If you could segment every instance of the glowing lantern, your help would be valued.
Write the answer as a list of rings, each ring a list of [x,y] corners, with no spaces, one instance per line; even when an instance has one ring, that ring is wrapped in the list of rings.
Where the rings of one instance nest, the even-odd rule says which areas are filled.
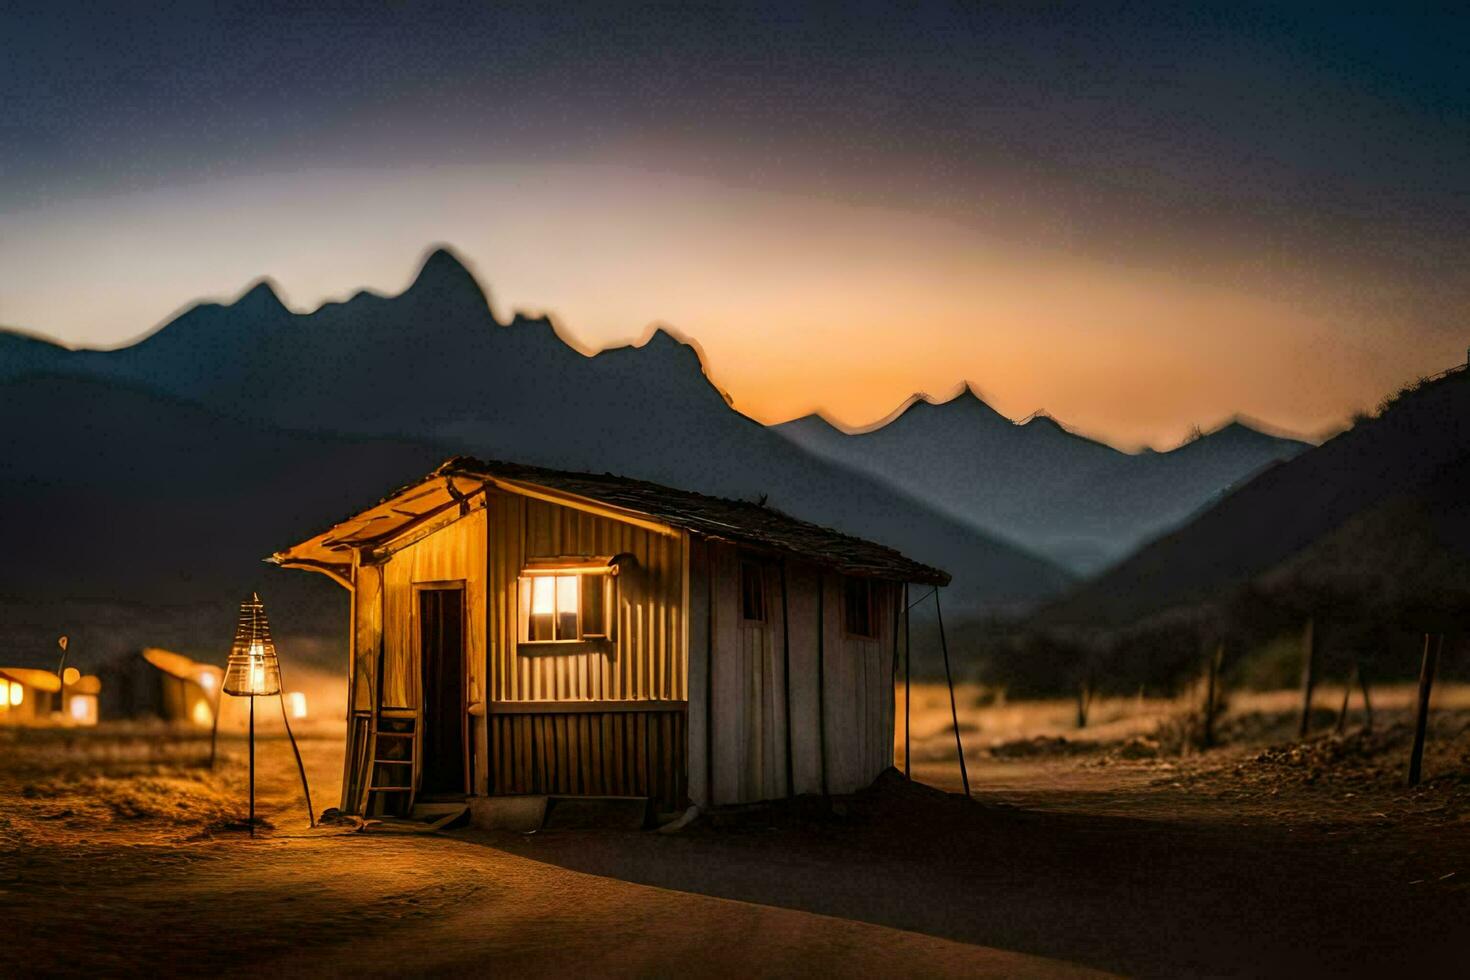
[[[249,824],[251,836],[255,835],[254,798],[255,770],[255,701],[257,697],[279,694],[281,689],[278,659],[263,606],[257,594],[253,593],[251,599],[241,604],[236,633],[228,660],[223,685],[224,693],[250,699],[249,722]]]
[[[249,726],[249,824],[251,836],[255,834],[254,802],[255,698],[282,694],[282,688],[279,662],[263,605],[257,594],[253,593],[251,598],[241,604],[235,637],[227,663],[222,686],[223,693],[250,699]],[[284,696],[281,701],[283,721],[295,755],[305,793],[310,823],[315,826],[305,771],[289,722]]]
[[[61,678],[63,684],[67,686],[75,686],[80,680],[82,675],[79,669],[75,667],[66,667],[63,672]]]
[[[257,594],[252,593],[252,598],[241,604],[237,628],[224,676],[223,691],[230,695],[251,698],[279,694],[281,689],[279,664],[267,617]]]

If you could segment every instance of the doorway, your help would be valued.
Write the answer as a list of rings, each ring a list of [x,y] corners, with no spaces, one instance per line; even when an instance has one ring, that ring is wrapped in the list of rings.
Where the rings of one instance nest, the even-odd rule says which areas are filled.
[[[464,591],[462,586],[436,587],[418,589],[420,658],[422,674],[422,753],[419,798],[463,798],[468,792],[467,718],[465,692]]]

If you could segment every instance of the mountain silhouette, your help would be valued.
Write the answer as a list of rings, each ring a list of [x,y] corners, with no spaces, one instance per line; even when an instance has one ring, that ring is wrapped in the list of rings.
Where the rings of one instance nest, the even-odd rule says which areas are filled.
[[[1308,444],[1263,433],[1238,420],[1170,452],[1127,453],[1072,432],[1055,419],[1039,413],[1018,425],[989,406],[968,384],[958,394],[942,403],[917,395],[880,425],[849,433],[819,415],[809,415],[774,427],[785,437],[817,455],[874,476],[921,499],[948,514],[1084,574],[1097,571],[1188,516],[1264,466],[1299,454]]]
[[[232,303],[200,303],[135,344],[112,351],[72,350],[17,334],[0,334],[0,396],[5,404],[6,459],[0,474],[8,498],[34,527],[46,521],[47,539],[25,536],[0,576],[0,592],[16,597],[90,594],[158,598],[168,582],[201,599],[226,583],[254,581],[258,556],[319,528],[455,452],[583,471],[618,473],[728,497],[761,499],[789,513],[899,548],[955,575],[946,599],[959,612],[1022,610],[1062,590],[1071,579],[1063,570],[869,477],[816,457],[733,409],[706,376],[698,351],[661,329],[639,343],[587,356],[567,345],[544,317],[497,321],[477,280],[449,250],[434,250],[407,291],[391,298],[366,292],[302,315],[287,309],[267,282],[255,285]],[[117,520],[145,524],[156,533],[129,537],[133,529],[96,527],[94,517],[63,519],[89,499]],[[201,530],[234,511],[252,514],[224,528],[219,548],[199,548]],[[91,556],[89,566],[56,560],[47,550]],[[93,454],[107,465],[76,465]]]
[[[1406,390],[1381,413],[1295,458],[1266,470],[1189,521],[1036,615],[1039,622],[1121,625],[1195,605],[1222,602],[1233,590],[1256,587],[1304,609],[1314,602],[1392,603],[1405,609],[1420,601],[1444,607],[1434,596],[1444,592],[1470,601],[1470,545],[1462,533],[1470,523],[1464,500],[1470,485],[1470,374],[1460,368]]]

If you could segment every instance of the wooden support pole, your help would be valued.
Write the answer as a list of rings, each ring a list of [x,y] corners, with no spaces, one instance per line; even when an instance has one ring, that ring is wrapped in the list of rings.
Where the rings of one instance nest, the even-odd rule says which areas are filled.
[[[795,796],[794,786],[791,705],[790,670],[790,640],[789,625],[787,563],[783,556],[780,565],[780,578],[782,613],[783,708],[785,720],[785,768],[786,794],[788,798]]]
[[[1206,694],[1203,709],[1203,723],[1202,742],[1205,747],[1212,747],[1215,743],[1215,729],[1218,695],[1219,674],[1224,654],[1224,642],[1217,643],[1212,653],[1207,657],[1206,676]]]
[[[707,541],[705,547],[707,574],[707,626],[705,694],[705,773],[707,806],[715,805],[714,735],[714,678],[716,626],[715,621],[715,547]]]
[[[1432,642],[1432,634],[1425,633],[1419,683],[1414,737],[1408,769],[1407,780],[1409,786],[1417,786],[1421,780],[1422,758],[1426,735],[1431,691],[1440,651],[1443,645],[1443,633],[1439,637],[1437,643]]]
[[[891,767],[893,754],[893,734],[897,719],[896,712],[896,689],[899,648],[899,618],[903,612],[903,593],[896,582],[893,587],[894,617],[892,624],[893,639],[890,664],[890,678],[889,691],[891,710],[889,715],[890,725],[887,731],[889,744],[888,749],[889,761]]]
[[[1301,675],[1302,705],[1298,736],[1305,739],[1309,731],[1312,695],[1315,683],[1315,617],[1309,617],[1304,626],[1302,636],[1302,671]]]
[[[970,799],[970,787],[968,779],[967,768],[958,722],[954,688],[947,648],[947,641],[943,625],[941,607],[937,587],[933,592],[935,601],[937,622],[939,630],[952,713],[952,720],[965,796]]]
[[[821,572],[818,577],[817,604],[817,636],[818,656],[817,685],[820,774],[821,791],[824,798],[829,795],[827,764],[827,749],[825,703],[825,606],[826,572]]]
[[[910,608],[908,601],[908,586],[906,582],[903,591],[904,606],[903,615],[904,637],[905,693],[904,735],[904,776],[911,779],[910,760],[911,653],[911,644],[909,624]]]

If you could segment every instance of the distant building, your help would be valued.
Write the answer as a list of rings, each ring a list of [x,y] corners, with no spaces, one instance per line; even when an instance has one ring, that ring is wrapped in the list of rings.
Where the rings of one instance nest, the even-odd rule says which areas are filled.
[[[61,709],[61,681],[55,672],[34,668],[0,667],[0,725],[48,726],[55,725],[81,726],[94,725],[97,721],[97,699],[101,682],[94,676],[79,676],[67,685],[65,693],[66,710]]]
[[[341,807],[351,813],[405,813],[418,802],[512,795],[631,796],[649,798],[666,811],[692,802],[726,804],[861,788],[893,763],[893,666],[901,644],[904,583],[946,584],[950,576],[884,547],[807,523],[753,503],[721,499],[634,480],[456,458],[362,512],[272,557],[279,565],[323,572],[351,591],[349,738]]]
[[[98,707],[102,720],[127,720],[154,719],[208,730],[213,725],[222,674],[220,667],[196,662],[181,654],[157,648],[146,648],[116,658],[101,669],[102,690]]]

